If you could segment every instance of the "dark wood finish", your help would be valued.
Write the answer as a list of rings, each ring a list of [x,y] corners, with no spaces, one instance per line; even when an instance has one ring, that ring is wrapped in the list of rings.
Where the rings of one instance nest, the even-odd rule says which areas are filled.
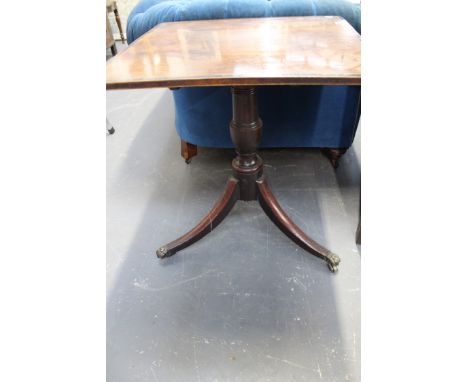
[[[187,164],[191,163],[191,158],[197,155],[197,146],[183,140],[181,140],[181,154]]]
[[[264,211],[283,233],[284,233],[293,241],[308,252],[326,261],[331,271],[336,272],[340,259],[339,257],[310,238],[294,223],[284,211],[274,196],[265,179],[263,177],[256,182],[258,187],[260,204]]]
[[[346,153],[347,149],[348,148],[322,148],[322,152],[330,161],[330,162],[335,169],[337,169],[339,165],[339,159]]]
[[[116,56],[118,52],[116,46],[115,42],[114,44],[110,46],[111,52],[113,56]]]
[[[160,24],[132,43],[129,47],[107,62],[107,89],[158,87],[229,86],[290,85],[360,85],[361,70],[360,65],[360,36],[343,18],[332,16],[310,16],[308,17],[291,17],[244,19],[231,19],[173,22]]]
[[[231,137],[236,147],[236,156],[232,162],[233,173],[223,194],[211,211],[195,228],[180,238],[158,249],[157,256],[161,258],[170,256],[200,239],[211,231],[220,223],[233,207],[237,200],[247,201],[258,200],[264,211],[277,226],[292,240],[308,252],[326,261],[330,270],[336,273],[340,258],[307,236],[287,215],[280,206],[263,177],[263,161],[257,153],[257,148],[260,142],[263,125],[258,113],[256,89],[252,87],[234,87],[232,91],[233,117],[230,126]]]
[[[260,142],[263,123],[258,115],[257,98],[255,88],[236,87],[232,89],[232,96],[233,118],[230,124],[230,130],[231,138],[236,148],[236,157],[233,159],[232,164],[234,175],[240,182],[240,200],[249,201],[256,200],[257,196],[256,185],[256,180],[262,175],[263,169],[263,162],[257,153],[257,148]]]
[[[227,216],[237,200],[239,196],[238,180],[232,177],[228,181],[227,185],[223,193],[210,212],[191,230],[184,235],[168,244],[158,249],[156,253],[159,258],[163,258],[171,256],[202,238],[212,231],[215,227],[219,225],[223,219]]]

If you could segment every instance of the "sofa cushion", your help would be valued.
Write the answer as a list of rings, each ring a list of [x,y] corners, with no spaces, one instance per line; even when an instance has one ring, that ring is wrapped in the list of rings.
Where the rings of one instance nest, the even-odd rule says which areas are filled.
[[[195,20],[260,17],[305,16],[340,16],[346,19],[360,34],[360,6],[345,0],[141,0],[130,14],[127,24],[127,38],[130,43],[160,23],[167,22]]]

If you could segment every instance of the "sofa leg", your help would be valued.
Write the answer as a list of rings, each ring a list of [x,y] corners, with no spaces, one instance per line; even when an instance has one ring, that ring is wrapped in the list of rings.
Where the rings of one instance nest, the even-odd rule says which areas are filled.
[[[183,140],[181,140],[181,154],[187,164],[189,164],[193,156],[197,155],[197,146]]]
[[[114,56],[118,53],[115,42],[114,44],[110,46],[111,52],[113,57]]]
[[[356,232],[355,238],[356,244],[362,245],[361,244],[361,219],[359,216],[359,220]]]
[[[330,161],[332,165],[335,169],[337,169],[339,164],[339,160],[342,155],[344,155],[347,150],[347,148],[322,148],[322,152]]]

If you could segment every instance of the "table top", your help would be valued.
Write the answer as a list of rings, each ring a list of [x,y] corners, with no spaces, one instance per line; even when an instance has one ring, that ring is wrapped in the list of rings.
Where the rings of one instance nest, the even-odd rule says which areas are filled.
[[[133,42],[129,47],[112,58],[107,63],[107,89],[143,88],[152,87],[234,86],[287,85],[360,85],[361,72],[360,57],[360,36],[347,21],[340,17],[330,16],[231,19],[175,22],[160,24]]]

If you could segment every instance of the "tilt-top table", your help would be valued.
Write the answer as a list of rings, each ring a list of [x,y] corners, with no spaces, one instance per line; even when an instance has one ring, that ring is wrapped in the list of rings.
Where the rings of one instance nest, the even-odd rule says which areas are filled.
[[[276,225],[297,244],[310,253],[326,261],[330,270],[336,273],[340,258],[310,238],[287,216],[274,196],[263,174],[263,161],[256,151],[261,139],[262,123],[257,111],[256,87],[272,85],[351,85],[360,86],[361,79],[360,56],[360,36],[343,18],[331,16],[294,17],[214,20],[163,23],[146,33],[107,63],[107,89],[127,89],[157,87],[173,88],[204,86],[232,86],[233,117],[230,126],[230,132],[237,154],[232,163],[233,172],[223,193],[210,212],[189,232],[157,250],[157,257],[162,258],[170,256],[199,240],[214,229],[227,215],[237,201],[258,201],[265,212]]]

